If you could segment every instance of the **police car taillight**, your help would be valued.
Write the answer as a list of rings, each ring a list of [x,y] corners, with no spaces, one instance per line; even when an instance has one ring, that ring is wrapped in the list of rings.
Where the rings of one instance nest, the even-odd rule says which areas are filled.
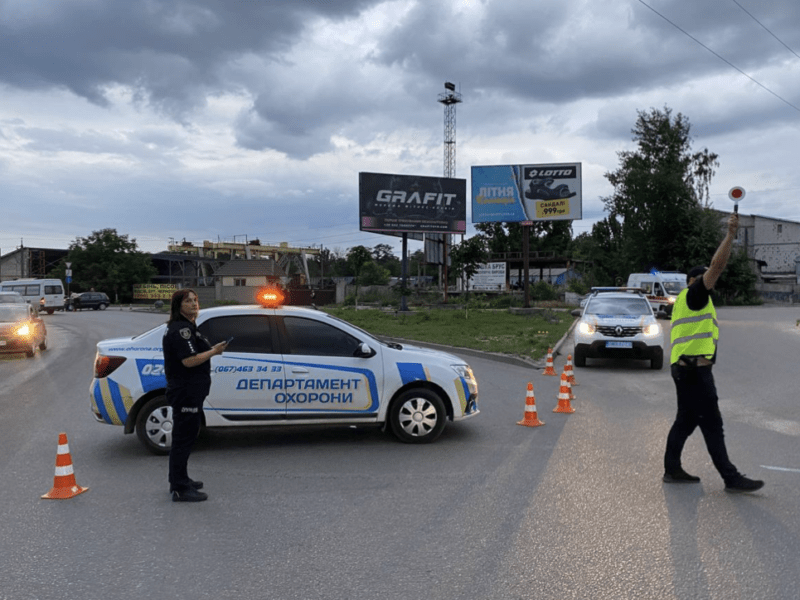
[[[283,293],[279,288],[267,287],[259,289],[257,297],[257,303],[266,308],[276,308],[284,304],[285,298]]]
[[[94,377],[98,379],[106,377],[112,373],[121,365],[125,362],[126,358],[118,356],[105,356],[97,355],[94,366]]]

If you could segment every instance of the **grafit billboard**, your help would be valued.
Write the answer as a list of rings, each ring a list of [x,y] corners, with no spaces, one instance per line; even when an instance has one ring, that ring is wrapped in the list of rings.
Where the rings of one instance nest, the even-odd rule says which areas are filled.
[[[360,230],[382,233],[410,232],[425,233],[447,233],[464,234],[466,230],[466,179],[372,173],[361,172],[359,176]]]

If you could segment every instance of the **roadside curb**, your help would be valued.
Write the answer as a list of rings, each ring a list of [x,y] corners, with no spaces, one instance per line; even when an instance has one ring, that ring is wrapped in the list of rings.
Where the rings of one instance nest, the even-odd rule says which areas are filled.
[[[382,336],[375,336],[382,340],[399,343],[418,346],[457,354],[461,354],[516,366],[539,369],[545,367],[546,361],[546,357],[540,360],[533,360],[518,356],[487,352],[471,349],[406,339]],[[553,350],[554,355],[559,354],[560,349],[570,336],[575,326],[579,319],[575,319],[569,329],[556,344]]]

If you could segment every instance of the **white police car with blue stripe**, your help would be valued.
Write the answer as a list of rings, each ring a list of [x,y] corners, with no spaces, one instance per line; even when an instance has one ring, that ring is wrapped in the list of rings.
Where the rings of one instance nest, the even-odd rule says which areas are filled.
[[[206,427],[356,424],[383,424],[405,443],[432,443],[442,432],[447,420],[458,421],[478,414],[478,387],[471,368],[462,359],[447,353],[381,341],[357,327],[322,311],[297,307],[253,305],[221,307],[201,310],[196,321],[198,329],[212,344],[234,337],[222,355],[211,357],[211,390],[202,409]],[[90,387],[91,410],[98,422],[124,426],[124,433],[136,432],[141,442],[155,454],[167,453],[171,445],[172,413],[166,398],[162,340],[166,324],[135,337],[105,340],[98,343],[94,378]]]

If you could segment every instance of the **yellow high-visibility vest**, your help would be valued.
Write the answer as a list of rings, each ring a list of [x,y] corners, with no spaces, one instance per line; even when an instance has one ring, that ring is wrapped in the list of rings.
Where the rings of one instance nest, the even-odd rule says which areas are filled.
[[[715,354],[719,336],[719,332],[715,308],[710,298],[706,306],[698,311],[690,310],[687,304],[686,299],[688,288],[682,291],[677,298],[673,308],[671,319],[672,326],[671,333],[671,340],[672,346],[670,363],[674,364],[678,361],[681,355],[692,356],[702,356],[711,360]]]

